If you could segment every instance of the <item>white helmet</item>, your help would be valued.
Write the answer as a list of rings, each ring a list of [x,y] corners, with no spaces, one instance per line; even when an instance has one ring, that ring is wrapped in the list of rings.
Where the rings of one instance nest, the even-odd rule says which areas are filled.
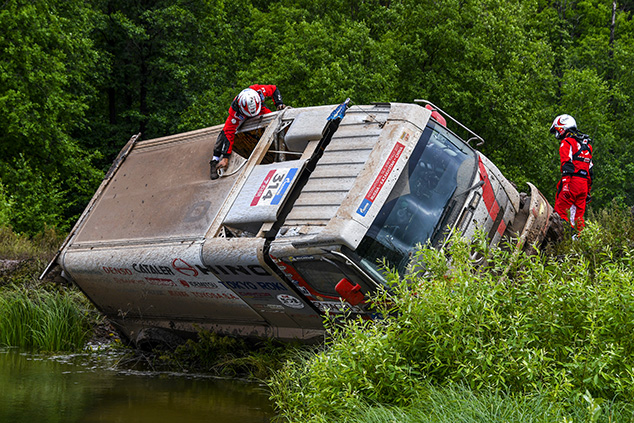
[[[562,139],[566,132],[572,129],[577,129],[576,120],[571,116],[566,114],[562,114],[564,115],[557,116],[553,122],[550,128],[550,132],[554,134],[557,139]]]
[[[249,117],[253,117],[259,115],[261,108],[262,104],[262,100],[259,93],[253,89],[247,88],[240,92],[237,98],[240,111],[244,114]]]

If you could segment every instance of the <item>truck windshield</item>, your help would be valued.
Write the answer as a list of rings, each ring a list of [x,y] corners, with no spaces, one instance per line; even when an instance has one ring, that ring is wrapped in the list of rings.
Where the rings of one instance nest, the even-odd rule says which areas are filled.
[[[476,164],[474,151],[467,145],[444,127],[430,122],[421,136],[410,158],[408,165],[401,174],[393,190],[356,250],[361,265],[370,273],[380,277],[379,262],[384,257],[391,267],[395,267],[400,274],[404,274],[410,259],[417,246],[428,242],[441,224],[445,226],[451,222],[440,222],[444,211],[446,216],[454,204],[450,202],[453,195],[468,189],[475,174]],[[461,196],[461,200],[468,196]]]

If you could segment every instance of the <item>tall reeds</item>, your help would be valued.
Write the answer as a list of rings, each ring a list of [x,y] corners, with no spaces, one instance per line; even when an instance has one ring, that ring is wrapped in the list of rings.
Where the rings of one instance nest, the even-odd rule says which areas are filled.
[[[48,229],[33,237],[14,233],[10,227],[0,226],[0,346],[11,346],[40,351],[74,351],[82,348],[87,340],[96,316],[94,309],[83,295],[73,287],[59,284],[50,281],[42,282],[37,279],[63,240],[63,235],[54,229]],[[17,263],[15,266],[7,265],[8,262]]]
[[[74,351],[82,348],[90,335],[90,321],[88,304],[79,292],[70,290],[56,291],[49,291],[42,289],[30,289],[13,285],[0,289],[0,345],[7,346],[12,346],[43,351]]]

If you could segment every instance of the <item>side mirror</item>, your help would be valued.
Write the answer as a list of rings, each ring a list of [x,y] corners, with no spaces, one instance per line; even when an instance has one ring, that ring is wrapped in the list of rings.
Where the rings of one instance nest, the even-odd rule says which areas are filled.
[[[357,305],[364,300],[364,294],[360,291],[361,287],[359,284],[353,285],[348,279],[344,278],[339,281],[335,287],[335,289],[342,299],[343,299],[353,306]]]

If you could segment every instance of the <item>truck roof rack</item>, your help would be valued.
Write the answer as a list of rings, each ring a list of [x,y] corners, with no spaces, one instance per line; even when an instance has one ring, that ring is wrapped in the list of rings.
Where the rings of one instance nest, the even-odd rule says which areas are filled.
[[[473,140],[480,140],[475,146],[480,146],[484,144],[484,140],[478,135],[473,131],[468,128],[462,124],[446,112],[434,104],[427,100],[423,99],[415,99],[414,102],[424,105],[427,104],[436,110],[440,112],[445,116],[472,135],[472,137],[465,142],[469,143]]]

